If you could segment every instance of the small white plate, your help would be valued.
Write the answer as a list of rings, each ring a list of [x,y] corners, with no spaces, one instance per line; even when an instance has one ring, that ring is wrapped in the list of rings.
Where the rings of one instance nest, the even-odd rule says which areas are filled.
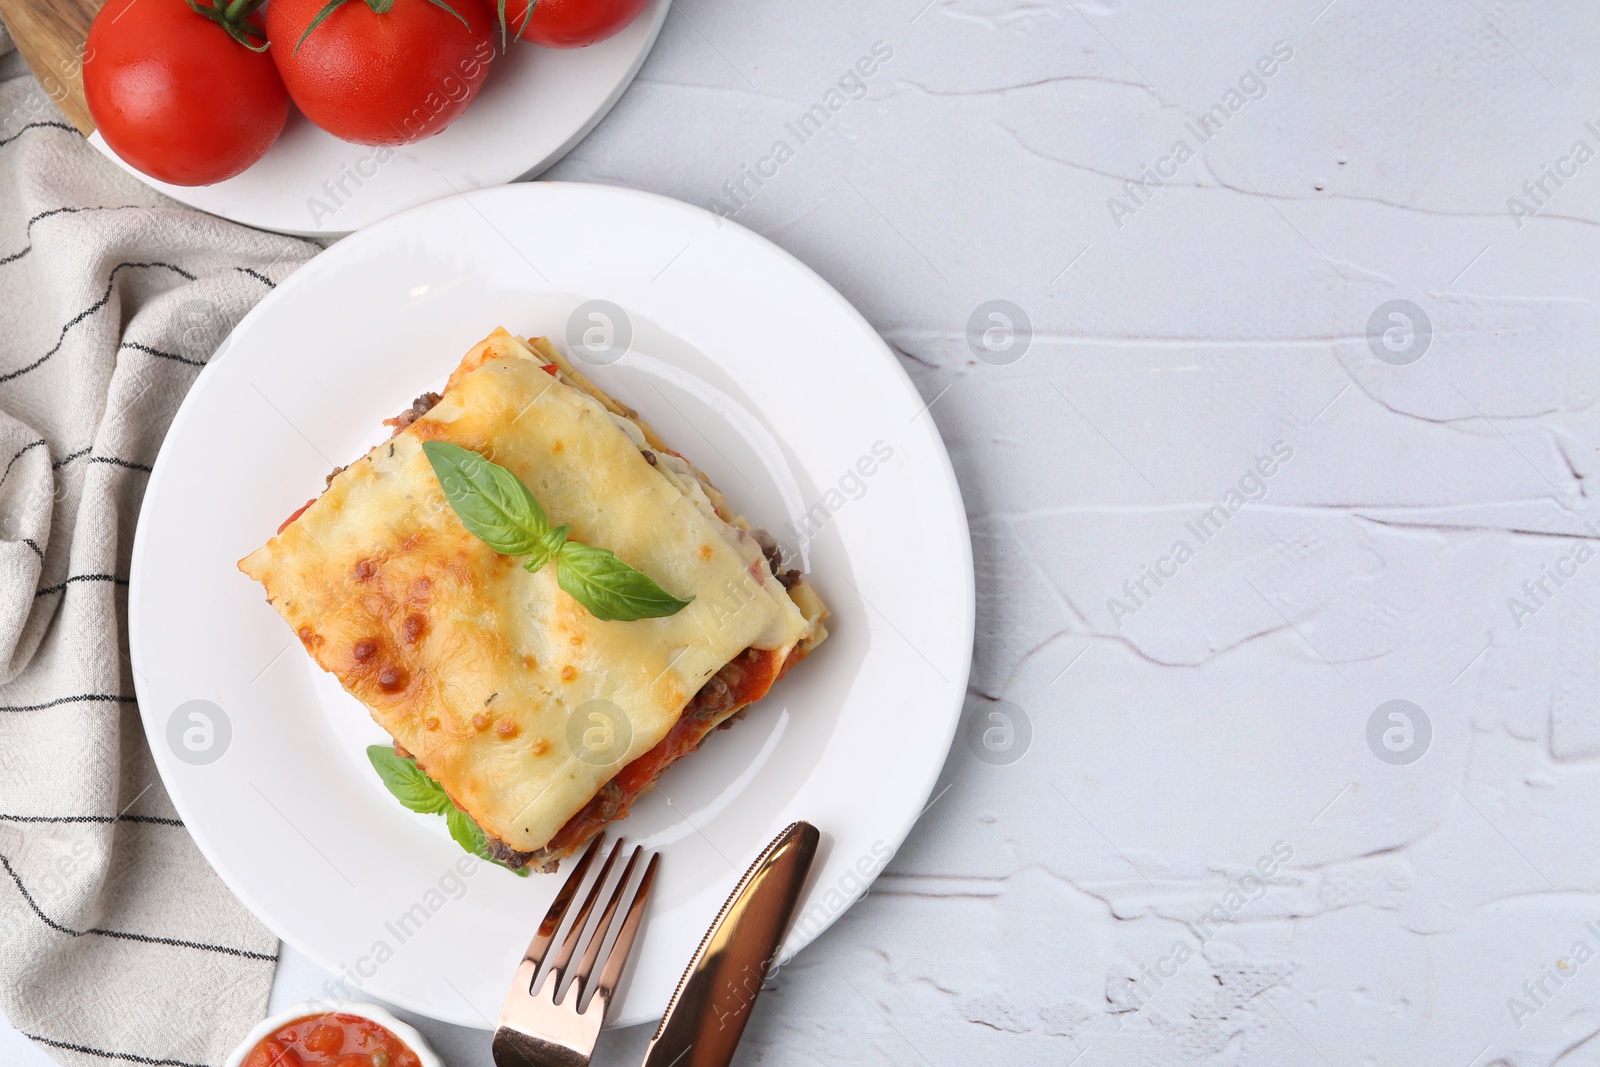
[[[799,547],[786,524],[811,512],[808,569],[833,614],[830,638],[740,722],[674,768],[615,830],[664,854],[632,980],[615,1006],[615,1024],[633,1025],[659,1016],[696,944],[745,866],[784,825],[803,817],[824,831],[820,857],[785,958],[819,934],[865,889],[917,820],[941,769],[962,708],[974,628],[973,574],[965,515],[948,458],[924,403],[884,343],[840,295],[795,259],[745,229],[678,201],[612,187],[534,182],[472,193],[417,208],[352,236],[311,261],[253,309],[199,377],[174,421],[149,482],[133,550],[130,636],[141,713],[163,778],[192,835],[228,885],[279,936],[351,984],[328,995],[373,996],[462,1026],[491,1026],[517,962],[562,876],[519,878],[485,863],[463,878],[442,819],[408,813],[385,792],[362,751],[385,738],[360,705],[311,662],[261,591],[234,566],[323,485],[324,475],[388,435],[380,421],[442,383],[466,349],[497,326],[565,341],[580,304],[599,298],[625,309],[632,345],[614,364],[583,367],[711,475],[737,509]]]
[[[495,56],[481,92],[461,116],[439,134],[405,147],[382,149],[345,142],[317,128],[294,108],[284,133],[260,161],[235,178],[206,187],[173,186],[150,178],[121,161],[97,132],[88,139],[97,149],[143,182],[185,204],[254,227],[309,236],[340,236],[404,210],[451,194],[533,177],[559,160],[598,124],[628,87],[652,47],[667,16],[670,0],[654,0],[630,25],[602,42],[581,49],[549,49],[514,40],[507,52]]]

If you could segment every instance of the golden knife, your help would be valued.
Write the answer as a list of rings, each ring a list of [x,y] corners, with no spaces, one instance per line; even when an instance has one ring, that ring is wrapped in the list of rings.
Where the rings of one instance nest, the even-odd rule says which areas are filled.
[[[642,1067],[726,1067],[730,1062],[767,975],[774,966],[817,849],[820,832],[811,824],[800,820],[790,825],[763,850],[735,887],[694,954],[649,1045]]]

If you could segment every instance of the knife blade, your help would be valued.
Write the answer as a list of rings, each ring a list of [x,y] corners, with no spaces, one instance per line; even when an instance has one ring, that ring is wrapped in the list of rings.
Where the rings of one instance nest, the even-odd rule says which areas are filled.
[[[695,952],[648,1047],[641,1067],[725,1067],[730,1063],[765,978],[776,959],[817,849],[820,831],[808,822],[798,821],[787,827],[763,850],[737,884]]]

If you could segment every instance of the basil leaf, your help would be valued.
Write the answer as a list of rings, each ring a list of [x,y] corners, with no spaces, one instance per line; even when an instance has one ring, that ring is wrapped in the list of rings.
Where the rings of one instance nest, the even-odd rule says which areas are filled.
[[[411,760],[400,757],[390,746],[374,745],[367,748],[368,758],[389,791],[408,809],[423,814],[442,813],[455,807],[443,789]]]
[[[529,573],[535,573],[558,554],[567,537],[570,526],[561,526],[549,531],[523,565]]]
[[[629,621],[675,615],[691,602],[671,596],[647,576],[617,558],[611,551],[567,540],[569,526],[551,528],[547,516],[529,490],[514,473],[463,447],[433,440],[422,445],[449,504],[468,531],[502,555],[527,557],[523,565],[532,574],[557,557],[561,562],[557,577],[559,586],[586,607],[597,618],[608,621]]]
[[[367,748],[368,758],[391,793],[408,809],[423,814],[443,814],[451,836],[465,851],[504,867],[488,850],[486,835],[471,817],[457,807],[440,785],[424,772],[413,759],[399,757],[391,746],[374,745]],[[507,867],[520,877],[527,877],[530,873],[527,868],[514,869]]]
[[[671,616],[685,608],[694,599],[683,600],[672,596],[646,575],[617,558],[611,551],[568,540],[559,550],[558,585],[601,620],[624,621]]]
[[[531,871],[525,866],[521,868],[508,867],[493,856],[488,847],[486,835],[471,816],[453,805],[446,814],[448,829],[453,839],[466,851],[480,858],[501,866],[520,877],[528,877]]]
[[[470,816],[452,804],[445,814],[450,835],[466,852],[488,859],[486,836],[482,830]]]
[[[448,502],[467,530],[501,554],[515,556],[534,555],[545,550],[546,539],[551,531],[546,515],[531,493],[514,473],[475,452],[447,442],[427,441],[423,448]]]

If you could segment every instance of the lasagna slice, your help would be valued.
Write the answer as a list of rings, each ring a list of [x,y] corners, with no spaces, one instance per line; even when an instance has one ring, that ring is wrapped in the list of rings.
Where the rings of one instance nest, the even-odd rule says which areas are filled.
[[[492,857],[509,866],[549,870],[628,808],[668,767],[757,699],[825,637],[825,608],[811,586],[795,571],[785,571],[774,542],[731,512],[722,494],[632,412],[588,381],[542,338],[524,341],[501,329],[470,350],[440,395],[427,394],[395,420],[393,437],[329,478],[325,492],[293,515],[267,544],[240,561],[318,664],[333,675],[485,834]],[[447,501],[421,445],[442,440],[474,451],[517,474],[556,525],[570,525],[572,539],[608,550],[690,605],[668,617],[603,622],[558,586],[555,565],[530,573],[468,532]]]

